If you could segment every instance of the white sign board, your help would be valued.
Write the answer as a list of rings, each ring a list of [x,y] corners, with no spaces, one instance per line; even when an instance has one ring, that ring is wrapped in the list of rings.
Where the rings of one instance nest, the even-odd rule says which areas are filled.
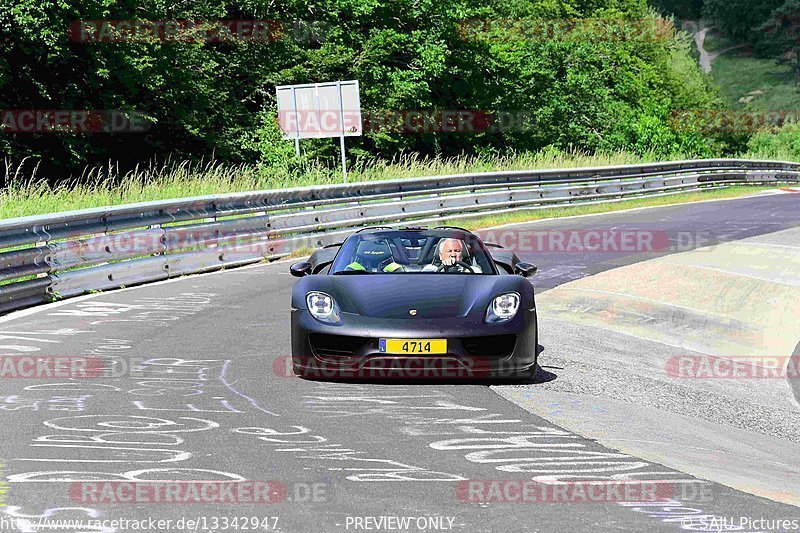
[[[360,136],[362,132],[361,109],[360,105],[359,84],[357,80],[313,84],[280,86],[276,87],[278,110],[278,119],[284,138],[288,140],[297,139],[351,136]]]

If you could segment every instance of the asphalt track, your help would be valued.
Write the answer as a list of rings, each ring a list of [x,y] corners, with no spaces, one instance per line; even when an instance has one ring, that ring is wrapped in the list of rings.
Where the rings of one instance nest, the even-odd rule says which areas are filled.
[[[85,379],[3,379],[0,383],[0,462],[7,485],[0,514],[0,529],[23,531],[209,531],[240,530],[258,518],[259,530],[304,531],[531,531],[786,530],[775,519],[800,520],[798,507],[739,490],[612,449],[552,422],[558,412],[534,414],[498,394],[513,387],[494,389],[482,384],[344,384],[307,381],[288,376],[288,311],[292,281],[285,262],[192,277],[69,300],[0,318],[0,355],[92,356],[113,364],[114,376]],[[670,244],[656,251],[577,253],[519,250],[519,255],[541,267],[533,283],[542,292],[571,281],[692,248],[764,235],[800,226],[796,194],[782,194],[666,207],[539,223],[530,227],[586,230],[631,228],[665,232]],[[91,502],[83,492],[90,482],[229,481],[242,479],[274,482],[286,491],[275,503],[144,503]],[[652,482],[667,502],[584,501],[573,491],[566,502],[530,502],[470,502],[463,483],[478,480],[536,480],[540,485],[588,489],[612,478]],[[568,375],[574,359],[558,356],[558,347],[593,342],[585,333],[542,316],[539,382],[524,387],[530,402]],[[632,354],[624,345],[605,345],[597,359],[614,358],[621,367]],[[105,530],[87,520],[144,519],[145,523],[107,524]],[[626,425],[637,425],[637,398],[631,397]],[[591,420],[597,413],[589,401],[577,409],[580,418]],[[201,521],[194,528],[178,527],[181,518]],[[172,524],[156,526],[146,520],[171,519]],[[85,521],[70,525],[48,521],[68,519]],[[710,401],[725,404],[725,396],[714,395]],[[621,335],[618,342],[637,342]],[[725,467],[735,472],[735,460]]]

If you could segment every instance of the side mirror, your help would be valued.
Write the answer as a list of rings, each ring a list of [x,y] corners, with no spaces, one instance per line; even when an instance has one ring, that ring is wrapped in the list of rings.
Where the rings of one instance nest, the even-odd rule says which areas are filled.
[[[527,278],[533,276],[538,272],[538,268],[534,265],[529,263],[523,262],[519,262],[514,266],[515,274],[520,275]]]
[[[292,276],[297,277],[302,277],[311,274],[312,267],[310,262],[298,262],[290,266],[290,272]]]

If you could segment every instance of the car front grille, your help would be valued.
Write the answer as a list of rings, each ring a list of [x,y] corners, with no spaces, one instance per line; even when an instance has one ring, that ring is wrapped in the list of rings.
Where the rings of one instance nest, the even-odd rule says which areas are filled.
[[[364,346],[370,343],[371,339],[347,336],[324,334],[313,334],[309,336],[309,342],[314,355],[321,358],[337,359],[344,358],[351,358],[357,356]]]
[[[494,357],[500,358],[509,356],[513,353],[517,340],[517,336],[513,334],[501,335],[462,338],[461,342],[465,355],[481,358]]]

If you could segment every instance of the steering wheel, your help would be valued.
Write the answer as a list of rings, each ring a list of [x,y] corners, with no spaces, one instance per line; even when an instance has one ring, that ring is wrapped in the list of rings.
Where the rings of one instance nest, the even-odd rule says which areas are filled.
[[[474,274],[475,273],[471,266],[465,262],[461,261],[457,261],[454,265],[447,265],[443,264],[439,266],[436,272],[440,272],[444,270],[449,266],[453,266],[458,265],[464,268],[470,273]]]

